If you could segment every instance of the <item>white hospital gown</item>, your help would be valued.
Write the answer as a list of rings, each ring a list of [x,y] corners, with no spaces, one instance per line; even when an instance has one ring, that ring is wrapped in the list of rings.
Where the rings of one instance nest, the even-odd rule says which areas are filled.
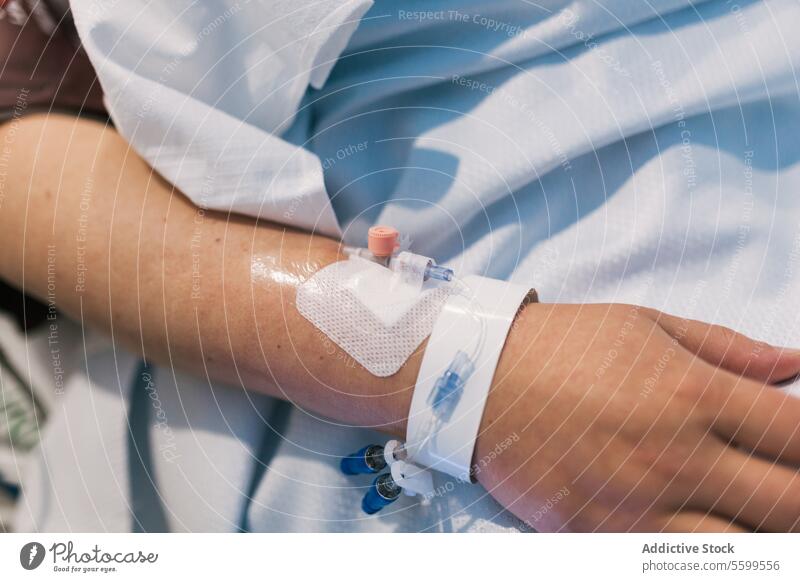
[[[439,0],[426,2],[265,0],[150,3],[142,1],[72,0],[76,24],[102,83],[115,126],[151,164],[201,206],[228,209],[360,242],[371,224],[390,223],[411,236],[414,249],[458,270],[531,284],[545,302],[633,302],[726,325],[779,344],[800,345],[796,299],[800,286],[800,113],[798,81],[800,5],[794,0],[764,2],[610,1]],[[162,369],[153,371],[169,434],[151,411],[140,429],[151,453],[146,467],[158,490],[155,500],[163,527],[176,530],[337,531],[514,531],[519,524],[478,486],[458,485],[425,508],[406,498],[372,518],[360,513],[359,500],[369,479],[348,479],[338,472],[337,458],[376,438],[367,431],[343,427],[282,404]],[[124,509],[137,502],[126,487],[107,478],[105,496],[116,512],[93,511],[84,485],[76,483],[59,456],[68,452],[72,465],[97,454],[96,444],[64,443],[63,424],[51,428],[42,448],[43,463],[30,482],[51,484],[29,493],[20,528],[127,530],[132,524]],[[124,422],[97,433],[109,464],[126,455]],[[123,411],[145,393],[119,389],[111,373],[107,389]],[[86,391],[75,393],[71,414],[86,414]],[[175,460],[158,453],[177,450]]]

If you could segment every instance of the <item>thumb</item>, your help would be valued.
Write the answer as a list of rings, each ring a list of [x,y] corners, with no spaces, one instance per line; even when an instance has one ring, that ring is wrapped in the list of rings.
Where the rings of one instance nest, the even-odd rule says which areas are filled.
[[[800,374],[800,350],[777,347],[761,341],[757,341],[726,327],[660,313],[656,315],[659,325],[684,347],[709,363],[737,374],[767,383],[778,383]]]

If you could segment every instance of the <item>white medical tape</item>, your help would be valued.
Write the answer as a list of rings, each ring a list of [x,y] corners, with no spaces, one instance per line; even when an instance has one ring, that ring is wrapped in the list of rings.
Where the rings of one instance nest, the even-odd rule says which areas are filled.
[[[489,391],[502,350],[511,325],[521,305],[535,299],[535,291],[526,286],[478,276],[468,276],[463,279],[467,291],[449,297],[437,319],[426,348],[413,395],[407,424],[406,445],[410,459],[415,463],[449,474],[463,481],[472,480],[471,465],[475,444]],[[427,402],[437,380],[448,368],[458,351],[471,352],[477,335],[481,332],[476,317],[483,320],[483,344],[476,357],[474,372],[468,379],[450,418],[438,424],[435,432],[430,434],[431,427],[435,424],[434,412]]]
[[[394,280],[399,283],[411,286],[416,289],[421,290],[423,286],[426,269],[432,262],[431,258],[404,251],[399,253],[397,257],[393,258],[390,264],[390,267],[394,274]]]
[[[452,291],[451,286],[432,281],[424,284],[407,283],[386,267],[354,255],[348,260],[335,263],[322,269],[298,288],[296,303],[298,311],[337,345],[372,374],[383,377],[396,373],[410,356],[430,333],[445,301]]]

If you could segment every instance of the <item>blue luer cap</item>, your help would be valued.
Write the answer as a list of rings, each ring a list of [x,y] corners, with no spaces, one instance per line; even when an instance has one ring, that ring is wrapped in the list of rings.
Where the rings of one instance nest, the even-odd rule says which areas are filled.
[[[366,513],[371,515],[379,511],[396,500],[402,491],[402,488],[396,484],[388,472],[376,478],[362,500],[362,510]]]
[[[386,461],[383,457],[383,447],[379,445],[367,445],[358,451],[341,459],[340,465],[341,471],[345,474],[350,475],[367,474],[376,473],[384,469],[386,465]]]

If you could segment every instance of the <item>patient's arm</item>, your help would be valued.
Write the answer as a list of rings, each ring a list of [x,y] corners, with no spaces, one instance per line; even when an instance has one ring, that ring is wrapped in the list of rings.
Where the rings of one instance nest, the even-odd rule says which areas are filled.
[[[376,425],[395,432],[402,431],[418,364],[415,360],[392,379],[378,379],[355,365],[298,313],[294,306],[296,286],[324,265],[337,260],[338,242],[271,224],[210,211],[203,213],[159,176],[113,131],[96,122],[52,115],[32,117],[0,127],[11,148],[0,220],[0,276],[42,299],[48,299],[48,265],[55,266],[54,298],[59,309],[79,320],[111,331],[115,342],[142,353],[150,360],[282,397],[312,410],[357,425]]]
[[[504,347],[476,444],[475,466],[478,479],[500,502],[537,529],[718,531],[726,529],[792,530],[800,524],[800,478],[794,468],[800,461],[800,404],[766,384],[800,372],[800,357],[723,329],[629,305],[529,305],[519,316]],[[420,358],[419,351],[395,376],[380,379],[357,367],[296,312],[295,287],[318,268],[338,259],[338,242],[272,225],[198,210],[160,178],[111,130],[92,122],[54,116],[30,118],[0,127],[0,276],[42,299],[51,295],[62,312],[111,332],[115,341],[144,353],[150,360],[281,397],[336,420],[402,434]]]

